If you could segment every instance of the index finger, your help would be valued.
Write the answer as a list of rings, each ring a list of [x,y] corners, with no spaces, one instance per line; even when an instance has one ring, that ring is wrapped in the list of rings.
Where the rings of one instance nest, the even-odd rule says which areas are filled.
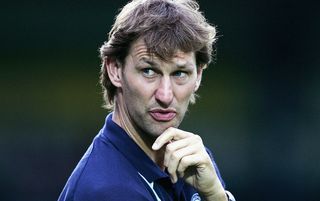
[[[189,136],[191,134],[189,133],[176,128],[170,127],[161,134],[156,140],[153,144],[152,147],[153,150],[158,150],[163,146],[168,143],[172,141],[183,139]]]

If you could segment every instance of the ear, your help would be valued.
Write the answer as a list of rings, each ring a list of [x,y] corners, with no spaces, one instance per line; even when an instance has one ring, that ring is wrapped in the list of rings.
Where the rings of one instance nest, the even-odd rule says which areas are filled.
[[[105,61],[105,67],[107,71],[108,75],[109,78],[112,83],[115,87],[121,87],[121,69],[119,62],[117,62],[117,60],[113,58],[109,58],[108,56]]]
[[[199,88],[201,83],[202,77],[202,73],[204,68],[201,66],[197,68],[197,78],[194,90],[195,93]]]

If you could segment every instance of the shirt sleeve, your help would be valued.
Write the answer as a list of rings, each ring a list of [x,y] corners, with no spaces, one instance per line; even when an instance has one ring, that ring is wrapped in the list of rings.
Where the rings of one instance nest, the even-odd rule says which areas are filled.
[[[212,152],[209,148],[206,147],[206,150],[209,156],[210,157],[215,169],[217,175],[224,189],[225,189],[226,186],[224,180],[223,180],[218,167],[216,163],[215,162]]]
[[[212,153],[210,149],[206,147],[206,150],[211,159],[213,164],[216,171],[216,173],[224,189],[226,189],[226,187],[225,183],[222,178],[218,167],[214,160],[213,154]],[[228,200],[229,201],[236,201],[235,197],[232,194],[232,193],[227,190],[225,190]]]

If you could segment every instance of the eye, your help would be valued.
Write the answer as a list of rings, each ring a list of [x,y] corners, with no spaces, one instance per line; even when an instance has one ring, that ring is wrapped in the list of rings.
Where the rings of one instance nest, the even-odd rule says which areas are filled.
[[[142,72],[144,76],[149,77],[153,77],[157,74],[156,73],[152,68],[145,68],[141,70],[143,71]]]
[[[173,76],[178,77],[176,78],[182,79],[186,78],[188,75],[188,73],[184,71],[175,71],[173,74]]]

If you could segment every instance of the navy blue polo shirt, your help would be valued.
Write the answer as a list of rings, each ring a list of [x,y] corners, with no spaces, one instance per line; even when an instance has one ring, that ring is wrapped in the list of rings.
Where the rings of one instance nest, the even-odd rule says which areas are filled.
[[[180,179],[175,185],[171,183],[169,175],[158,167],[129,136],[125,131],[112,120],[112,113],[106,119],[106,123],[99,133],[94,139],[92,143],[78,164],[68,180],[58,200],[59,201],[155,201],[180,201],[201,200],[195,189]],[[224,186],[218,169],[215,163],[213,162],[220,180]]]

